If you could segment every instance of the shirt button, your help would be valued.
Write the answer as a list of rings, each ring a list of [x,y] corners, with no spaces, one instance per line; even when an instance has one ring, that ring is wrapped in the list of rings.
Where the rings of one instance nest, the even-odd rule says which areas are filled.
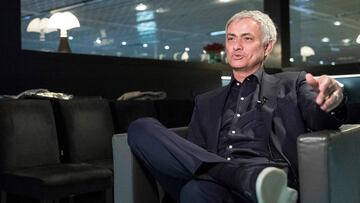
[[[242,97],[239,99],[243,101],[244,99],[244,97]]]
[[[240,117],[240,114],[238,113],[235,115],[238,117]]]
[[[234,147],[231,145],[228,146],[230,150],[231,149]]]
[[[238,82],[235,84],[238,86],[241,84]]]
[[[234,133],[237,131],[233,130],[231,132],[232,134],[236,134]]]
[[[229,157],[225,158],[229,161],[232,159]]]

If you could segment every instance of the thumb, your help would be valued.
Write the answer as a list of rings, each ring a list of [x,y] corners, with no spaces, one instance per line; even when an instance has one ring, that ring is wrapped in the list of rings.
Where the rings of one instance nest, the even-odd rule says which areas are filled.
[[[316,89],[318,89],[319,83],[318,85],[318,81],[314,78],[312,74],[308,73],[307,73],[305,77],[306,78],[306,82],[311,86]]]

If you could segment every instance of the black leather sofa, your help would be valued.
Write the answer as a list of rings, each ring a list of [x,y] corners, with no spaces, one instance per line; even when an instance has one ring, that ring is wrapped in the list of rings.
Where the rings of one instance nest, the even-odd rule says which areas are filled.
[[[112,138],[113,134],[126,132],[130,122],[140,117],[149,116],[157,118],[168,127],[187,125],[191,117],[193,102],[188,100],[130,101],[120,101],[103,99],[99,97],[85,97],[67,100],[43,99],[26,99],[0,100],[0,179],[1,203],[12,202],[7,200],[8,194],[19,195],[47,202],[70,200],[79,195],[98,191],[104,193],[104,197],[98,202],[113,202],[113,167]]]
[[[360,158],[360,150],[359,146],[360,140],[360,124],[345,124],[338,130],[325,130],[301,135],[298,139],[298,150],[300,185],[300,203],[351,203],[360,202],[360,198],[359,194],[360,188]],[[163,201],[164,193],[161,187],[153,180],[148,178],[136,159],[132,154],[127,144],[127,133],[113,135],[113,142],[114,164],[114,193],[115,203],[159,203]],[[181,136],[186,136],[187,127],[172,128],[172,130]]]

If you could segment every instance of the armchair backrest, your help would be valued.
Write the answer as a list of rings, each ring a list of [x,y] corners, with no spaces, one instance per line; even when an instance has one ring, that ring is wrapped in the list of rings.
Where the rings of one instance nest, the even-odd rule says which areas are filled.
[[[65,100],[55,101],[55,107],[56,119],[58,128],[59,140],[63,153],[65,162],[83,162],[93,160],[112,159],[111,138],[114,133],[114,129],[110,107],[107,100],[96,98],[81,98],[79,99]]]
[[[0,171],[29,167],[58,163],[60,162],[59,153],[59,148],[57,139],[56,128],[52,107],[50,102],[46,100],[33,100],[27,99],[25,100],[14,100],[0,101]]]

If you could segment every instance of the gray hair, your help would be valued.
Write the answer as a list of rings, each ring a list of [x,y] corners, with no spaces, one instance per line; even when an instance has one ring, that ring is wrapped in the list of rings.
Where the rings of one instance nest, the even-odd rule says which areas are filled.
[[[277,33],[276,28],[274,23],[268,15],[264,13],[257,10],[251,10],[249,11],[246,10],[239,12],[232,16],[228,21],[225,28],[227,34],[228,27],[232,22],[236,20],[240,20],[246,18],[250,18],[256,21],[260,24],[262,32],[263,32],[263,42],[264,44],[268,44],[271,40],[274,45],[276,43],[277,37]]]

